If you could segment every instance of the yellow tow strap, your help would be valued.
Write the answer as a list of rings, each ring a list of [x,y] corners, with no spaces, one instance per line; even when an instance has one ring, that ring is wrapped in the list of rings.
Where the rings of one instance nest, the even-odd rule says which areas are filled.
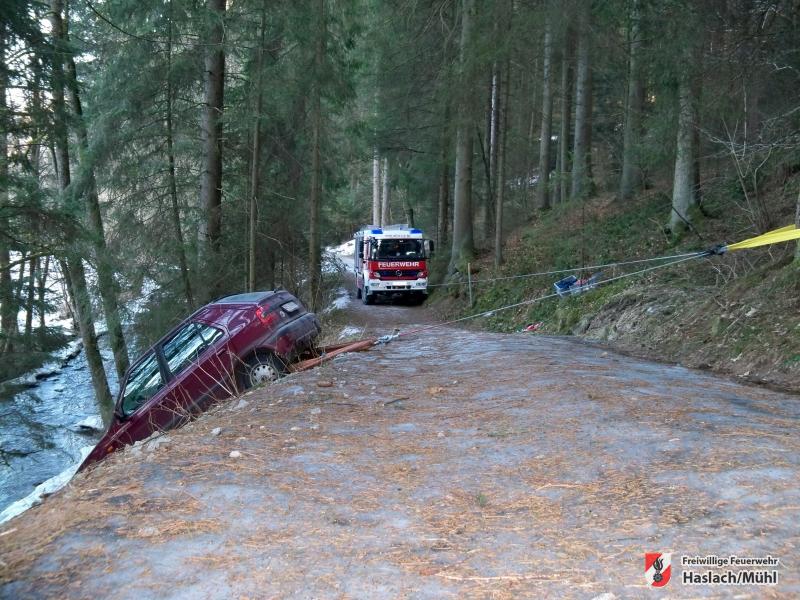
[[[751,248],[788,241],[796,239],[800,239],[800,230],[793,224],[763,234],[758,236],[725,246],[725,250],[732,251]]]

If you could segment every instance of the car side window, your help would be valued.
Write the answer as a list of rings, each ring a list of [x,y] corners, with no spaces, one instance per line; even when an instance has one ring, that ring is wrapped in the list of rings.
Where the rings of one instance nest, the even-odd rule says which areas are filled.
[[[155,354],[151,351],[131,372],[126,383],[122,398],[122,411],[124,415],[128,416],[158,392],[164,384]]]
[[[173,375],[177,375],[197,360],[205,350],[218,341],[223,335],[223,331],[217,328],[202,323],[190,322],[176,332],[163,346],[163,353],[169,369]]]

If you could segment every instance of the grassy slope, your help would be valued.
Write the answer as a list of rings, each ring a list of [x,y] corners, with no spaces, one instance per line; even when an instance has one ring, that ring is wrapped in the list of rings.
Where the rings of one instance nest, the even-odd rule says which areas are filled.
[[[767,382],[800,391],[800,266],[791,262],[793,243],[763,249],[743,251],[709,259],[702,259],[613,283],[578,297],[562,300],[551,300],[496,313],[475,323],[496,331],[517,331],[529,323],[541,321],[544,334],[578,334],[586,338],[609,342],[620,351],[728,373],[753,381]],[[689,232],[675,243],[661,231],[669,210],[669,201],[664,195],[650,194],[621,205],[608,196],[595,198],[582,206],[560,206],[513,231],[506,246],[506,265],[497,273],[488,254],[478,258],[473,266],[473,277],[479,279],[649,257],[708,248],[719,242],[731,243],[755,234],[733,202],[705,199],[706,217],[696,217],[696,232]],[[434,296],[434,303],[449,317],[461,316],[551,293],[558,275],[476,284],[474,309],[467,306],[465,286],[445,288]],[[774,206],[776,227],[793,221],[792,205]],[[604,278],[617,275],[637,267],[604,270]]]

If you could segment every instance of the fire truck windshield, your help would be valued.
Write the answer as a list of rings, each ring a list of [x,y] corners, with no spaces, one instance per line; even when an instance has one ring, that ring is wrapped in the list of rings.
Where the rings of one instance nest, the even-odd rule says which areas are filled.
[[[424,253],[424,248],[422,240],[416,239],[383,239],[377,241],[372,250],[372,259],[379,260],[399,259],[408,260],[420,260],[425,258]]]

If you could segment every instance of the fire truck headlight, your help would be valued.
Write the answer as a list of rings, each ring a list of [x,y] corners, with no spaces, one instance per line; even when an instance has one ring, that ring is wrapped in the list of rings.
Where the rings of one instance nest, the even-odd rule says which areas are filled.
[[[418,272],[418,277],[421,278],[427,278],[428,276],[428,272],[424,270]]]

